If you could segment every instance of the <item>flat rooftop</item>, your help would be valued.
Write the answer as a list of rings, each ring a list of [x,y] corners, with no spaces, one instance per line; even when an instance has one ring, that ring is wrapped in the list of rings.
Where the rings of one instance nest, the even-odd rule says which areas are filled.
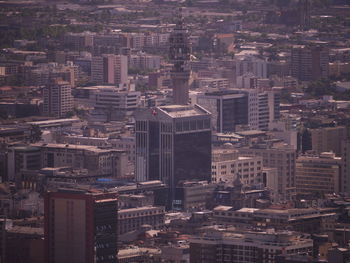
[[[44,234],[44,230],[43,228],[33,227],[17,226],[15,226],[8,230],[8,233],[17,234],[34,235],[43,236]]]
[[[196,116],[203,116],[210,115],[210,113],[203,108],[197,105],[193,106],[187,105],[166,105],[168,106],[163,106],[159,107],[160,110],[164,112],[168,115],[173,118],[189,117]]]
[[[65,119],[59,119],[49,120],[39,121],[27,122],[28,124],[33,125],[37,125],[41,126],[42,125],[57,124],[71,122],[80,122],[80,119],[74,118],[67,118]]]
[[[229,211],[233,209],[233,207],[231,206],[226,206],[220,205],[222,206],[218,206],[213,209],[213,211]]]
[[[101,153],[106,152],[112,152],[110,151],[119,152],[123,152],[125,151],[114,149],[103,149],[99,148],[96,146],[82,145],[64,144],[51,144],[41,143],[37,143],[32,145],[33,146],[47,148],[69,149],[76,150],[86,150],[88,151]]]
[[[239,135],[244,136],[255,136],[266,135],[266,132],[258,130],[245,130],[247,131],[243,131],[235,132]]]
[[[144,206],[140,207],[132,208],[122,209],[118,210],[119,215],[120,214],[123,213],[134,212],[143,211],[159,209],[163,209],[164,213],[164,207],[154,206]]]

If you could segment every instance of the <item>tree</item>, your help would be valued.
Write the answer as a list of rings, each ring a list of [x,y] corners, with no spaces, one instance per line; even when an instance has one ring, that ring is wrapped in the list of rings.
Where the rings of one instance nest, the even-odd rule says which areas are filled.
[[[321,97],[325,95],[333,95],[336,93],[336,89],[334,83],[327,79],[319,79],[321,80],[314,81],[309,83],[305,91],[310,95],[314,97]]]
[[[74,112],[72,111],[68,111],[65,115],[66,118],[72,118],[74,116]]]
[[[42,132],[39,126],[37,125],[31,125],[30,130],[30,134],[29,139],[31,143],[33,143],[37,142],[41,140]]]

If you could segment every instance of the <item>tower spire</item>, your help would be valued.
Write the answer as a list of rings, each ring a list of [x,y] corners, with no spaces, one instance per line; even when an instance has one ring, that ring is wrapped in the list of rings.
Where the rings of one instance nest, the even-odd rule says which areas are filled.
[[[169,40],[170,44],[169,55],[170,60],[173,62],[173,68],[171,72],[171,76],[173,89],[173,104],[188,104],[189,94],[189,87],[190,67],[189,63],[191,50],[189,39],[189,35],[188,31],[185,27],[181,9],[180,7],[176,15],[177,17],[176,25],[173,31],[170,36]]]

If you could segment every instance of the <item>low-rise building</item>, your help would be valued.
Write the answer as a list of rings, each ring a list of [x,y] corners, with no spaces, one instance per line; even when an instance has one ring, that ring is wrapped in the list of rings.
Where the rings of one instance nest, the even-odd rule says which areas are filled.
[[[219,206],[215,208],[214,208],[213,212],[214,210],[213,218],[217,223],[227,225],[233,226],[239,228],[252,226],[254,218],[254,212],[258,211],[260,209],[252,208],[242,208],[238,210],[236,210],[232,207],[228,206]]]
[[[262,183],[262,157],[258,156],[253,156],[249,157],[239,156],[238,151],[233,149],[225,148],[223,149],[217,149],[213,150],[212,157],[212,181],[217,183],[222,182],[232,185],[234,181],[239,177],[244,185],[250,185]]]
[[[204,210],[206,207],[208,202],[212,197],[213,192],[216,187],[216,184],[212,184],[205,181],[186,181],[178,184],[175,191],[174,209],[178,210],[189,211]]]
[[[297,158],[296,163],[296,188],[298,194],[314,194],[335,193],[339,193],[339,185],[341,169],[341,157],[335,157],[335,153],[322,153],[318,156],[301,156]]]
[[[118,210],[118,236],[132,231],[138,230],[144,225],[149,225],[153,228],[158,229],[165,225],[165,208],[163,207],[147,206],[142,207],[132,208]]]
[[[313,245],[313,241],[291,232],[287,231],[275,232],[274,230],[262,231],[231,231],[227,230],[207,234],[207,235],[200,237],[194,237],[190,239],[190,263],[232,262],[259,263],[265,263],[274,262],[276,256],[280,254],[303,253],[312,253]]]
[[[321,232],[323,229],[323,222],[328,221],[333,221],[337,219],[337,215],[334,210],[309,208],[280,209],[273,209],[270,208],[266,209],[261,209],[254,212],[254,218],[258,225],[269,227],[273,227],[277,229],[289,229],[295,231],[312,234]]]
[[[164,262],[181,263],[188,263],[190,262],[189,245],[185,244],[178,244],[180,245],[166,246],[162,247],[161,250],[161,258],[166,261]]]
[[[295,171],[296,151],[291,147],[287,145],[283,144],[277,145],[261,144],[257,144],[251,147],[240,148],[239,153],[244,156],[261,156],[263,161],[263,167],[273,168],[277,168],[278,177],[277,178],[277,183],[278,187],[276,192],[275,201],[281,201],[290,200],[295,198]]]
[[[32,145],[41,148],[41,167],[61,167],[84,168],[93,173],[100,175],[104,175],[108,177],[119,177],[124,175],[127,162],[125,153],[119,150],[98,148],[94,146],[77,145],[63,144],[39,144],[41,143]]]
[[[155,248],[141,247],[131,247],[127,248],[118,250],[118,256],[117,254],[118,262],[121,263],[137,263],[148,262],[155,258],[159,258],[161,253],[160,249]]]

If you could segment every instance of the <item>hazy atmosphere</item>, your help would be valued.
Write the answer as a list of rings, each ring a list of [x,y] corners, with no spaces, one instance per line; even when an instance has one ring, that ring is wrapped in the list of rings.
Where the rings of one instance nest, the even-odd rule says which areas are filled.
[[[70,0],[24,1],[0,0],[0,263],[349,263],[350,255],[350,0]]]

